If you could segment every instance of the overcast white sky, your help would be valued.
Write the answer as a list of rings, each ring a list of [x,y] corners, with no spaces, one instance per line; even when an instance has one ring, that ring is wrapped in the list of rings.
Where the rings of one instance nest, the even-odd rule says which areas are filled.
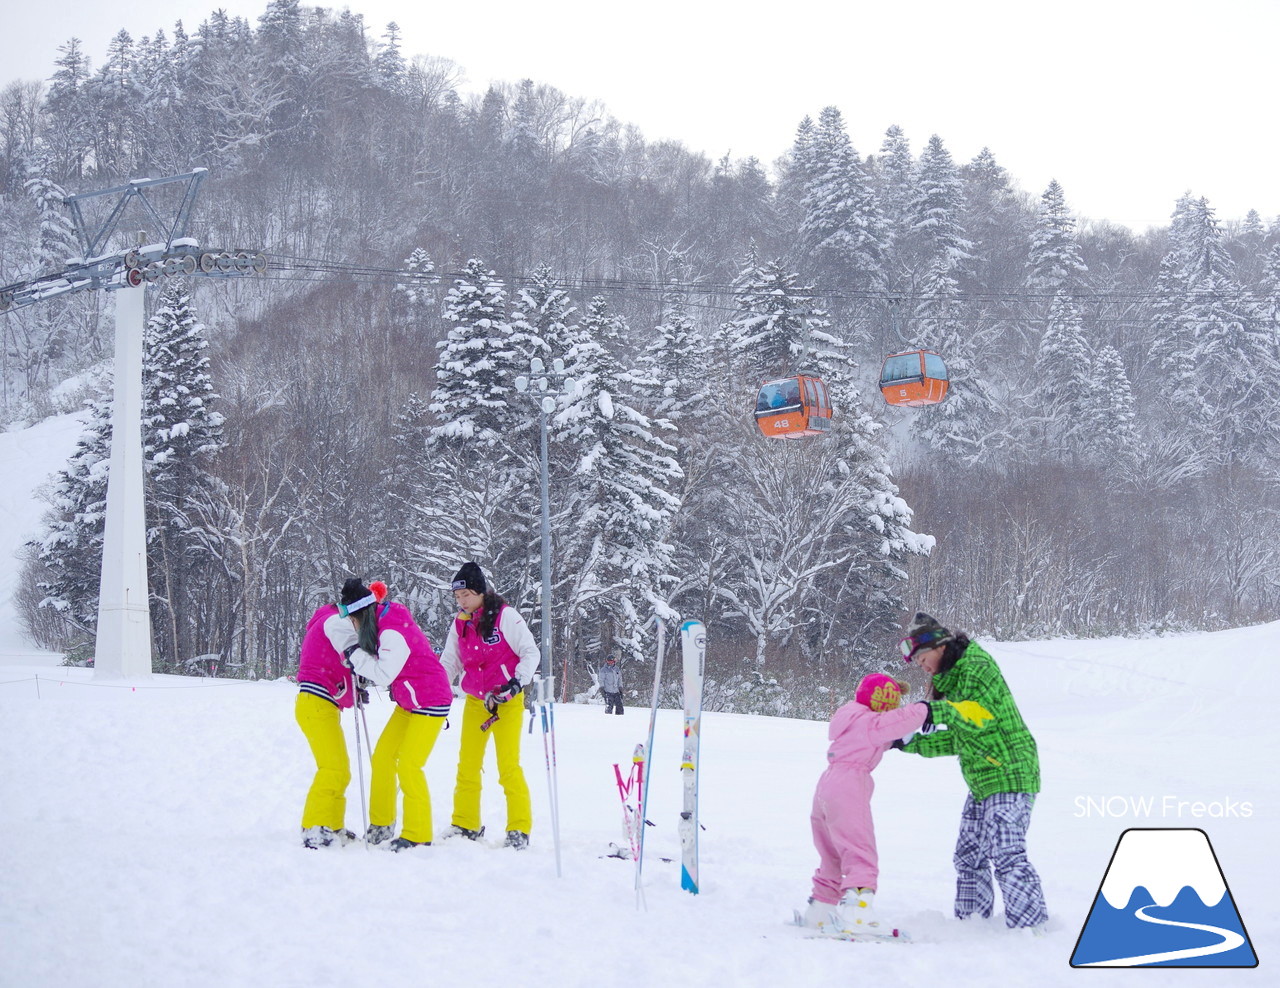
[[[1175,201],[1185,190],[1208,198],[1224,223],[1256,208],[1268,223],[1280,214],[1280,129],[1275,126],[1280,0],[1074,0],[1066,5],[1026,0],[913,0],[896,4],[853,0],[834,10],[833,0],[783,0],[767,6],[727,0],[658,0],[610,5],[594,0],[488,0],[484,4],[424,3],[420,0],[358,0],[348,5],[378,38],[391,19],[401,26],[404,53],[449,57],[465,71],[468,91],[527,77],[603,103],[615,118],[638,125],[648,139],[673,138],[712,157],[756,155],[768,165],[789,147],[798,121],[830,104],[841,108],[858,151],[875,154],[888,125],[902,126],[918,153],[931,134],[939,134],[959,164],[988,145],[1023,190],[1037,196],[1057,177],[1076,215],[1120,223],[1139,231],[1167,223]],[[0,39],[0,82],[49,77],[60,44],[75,35],[98,66],[111,37],[123,27],[136,39],[181,20],[189,34],[218,6],[255,24],[268,0],[172,0],[125,4],[64,0],[50,9],[36,4],[10,5]]]

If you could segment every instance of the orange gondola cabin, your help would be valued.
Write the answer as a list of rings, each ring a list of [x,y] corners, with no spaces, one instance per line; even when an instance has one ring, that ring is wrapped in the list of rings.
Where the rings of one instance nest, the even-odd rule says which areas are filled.
[[[756,423],[764,436],[770,438],[800,438],[823,434],[829,430],[832,412],[827,386],[823,380],[815,376],[799,375],[763,383],[758,394],[755,413]]]
[[[926,350],[912,350],[888,356],[883,365],[879,386],[885,400],[890,405],[916,407],[936,404],[944,400],[948,392],[949,378],[946,363],[939,354]]]

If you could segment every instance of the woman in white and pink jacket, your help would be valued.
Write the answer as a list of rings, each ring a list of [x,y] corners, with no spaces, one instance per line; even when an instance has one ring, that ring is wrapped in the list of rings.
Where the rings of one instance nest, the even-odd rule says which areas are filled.
[[[448,677],[428,639],[404,605],[386,600],[387,586],[378,580],[366,587],[359,579],[348,579],[342,588],[340,610],[325,620],[325,632],[332,646],[344,655],[357,675],[387,688],[396,705],[372,753],[372,774],[370,786],[370,822],[365,841],[375,845],[392,838],[397,817],[397,781],[403,794],[404,815],[401,835],[389,844],[394,851],[432,844],[433,826],[431,802],[424,767],[448,715],[453,697]]]
[[[504,706],[530,683],[540,663],[540,649],[522,616],[489,587],[478,564],[468,561],[455,576],[451,586],[460,611],[452,625],[440,658],[451,683],[458,676],[465,697],[451,833],[475,840],[484,833],[480,813],[481,775],[488,738],[493,736],[500,784],[504,790],[507,808],[505,847],[527,848],[533,819],[529,791],[520,761],[520,749],[523,703]]]
[[[325,621],[339,614],[337,605],[327,604],[318,608],[308,621],[301,646],[297,676],[299,691],[295,705],[295,718],[307,741],[316,763],[316,770],[305,800],[301,821],[303,847],[313,849],[345,844],[355,837],[345,826],[346,793],[351,777],[350,763],[340,719],[340,711],[353,707],[356,692],[351,671],[325,634]]]

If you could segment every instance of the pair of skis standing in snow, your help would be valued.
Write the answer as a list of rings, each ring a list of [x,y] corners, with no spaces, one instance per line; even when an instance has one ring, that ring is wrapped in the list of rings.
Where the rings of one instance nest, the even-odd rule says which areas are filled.
[[[707,631],[701,622],[690,620],[683,623],[680,630],[683,667],[683,740],[681,764],[683,803],[679,825],[682,861],[681,886],[685,890],[697,895],[699,889],[698,852],[698,768],[700,745],[700,728]],[[647,771],[648,753],[652,751],[665,648],[665,625],[660,618],[657,623],[657,657],[647,743],[636,744],[629,773],[625,781],[618,765],[613,766],[623,808],[624,828],[629,846],[614,853],[619,857],[629,856],[636,862],[635,885],[638,903],[643,902],[642,878],[649,775]]]

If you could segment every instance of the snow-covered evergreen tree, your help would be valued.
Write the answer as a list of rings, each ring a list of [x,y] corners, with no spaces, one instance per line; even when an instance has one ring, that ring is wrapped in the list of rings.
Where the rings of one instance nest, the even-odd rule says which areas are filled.
[[[884,267],[888,236],[882,212],[859,155],[849,140],[840,110],[828,106],[822,112],[804,163],[809,178],[803,199],[805,213],[800,232],[823,282],[858,288],[874,288],[882,286],[885,280]]]
[[[412,318],[417,314],[434,305],[436,301],[436,287],[441,282],[434,263],[425,248],[418,247],[405,259],[402,279],[393,289],[396,296],[404,302]]]
[[[399,25],[394,21],[390,21],[387,25],[373,62],[374,76],[379,86],[392,92],[397,92],[402,89],[407,66],[402,54],[400,44],[401,35]]]
[[[4,315],[5,363],[0,373],[21,377],[22,391],[28,395],[39,382],[47,384],[53,368],[61,363],[78,341],[76,328],[91,305],[85,298],[73,298],[59,305],[40,304]],[[68,259],[81,253],[73,227],[62,205],[66,192],[48,176],[49,162],[41,154],[28,167],[28,175],[24,183],[26,193],[34,207],[37,229],[35,238],[22,246],[29,252],[29,261],[23,273],[29,278],[58,273],[66,268]]]
[[[1090,391],[1094,359],[1084,335],[1078,308],[1067,293],[1060,290],[1054,297],[1035,362],[1034,388],[1031,397],[1032,414],[1043,422],[1043,428],[1032,430],[1033,440],[1044,449],[1060,455],[1072,447],[1072,439],[1081,424],[1084,406]]]
[[[964,190],[952,158],[939,136],[933,135],[919,159],[910,207],[911,232],[919,253],[917,280],[926,295],[941,298],[955,293],[960,275],[971,256],[972,244],[966,237],[962,225],[964,206]]]
[[[799,284],[799,275],[787,269],[780,258],[757,266],[744,269],[734,287],[734,304],[739,313],[721,329],[721,336],[729,342],[735,360],[756,383],[768,377],[776,378],[820,368],[834,360],[844,361],[844,341],[829,333],[830,321],[826,312],[816,304],[814,286]]]
[[[707,407],[709,366],[707,341],[698,331],[687,309],[687,291],[672,285],[663,294],[661,320],[656,328],[655,337],[642,352],[641,359],[646,372],[654,383],[650,399],[655,412],[684,431],[684,422],[698,419]]]
[[[932,448],[953,455],[968,463],[981,462],[1004,440],[998,402],[992,390],[991,376],[983,371],[974,344],[974,335],[966,330],[958,300],[960,280],[971,257],[972,246],[961,224],[964,206],[963,186],[951,157],[938,135],[932,136],[919,160],[912,209],[912,239],[918,265],[916,275],[920,288],[915,307],[915,342],[942,355],[947,364],[951,383],[946,401],[922,410],[914,416],[913,431]]]
[[[105,174],[127,175],[133,170],[135,163],[135,142],[138,129],[138,114],[142,111],[145,95],[139,85],[137,70],[137,51],[134,41],[127,31],[120,30],[109,44],[105,63],[87,86],[95,109],[92,118],[94,168]]]
[[[889,286],[901,289],[906,287],[903,255],[904,243],[910,228],[910,206],[913,196],[915,161],[906,135],[898,125],[892,125],[887,130],[880,149],[881,154],[877,161],[877,173],[881,190],[880,197],[888,231],[888,255],[885,267]]]
[[[201,582],[197,571],[204,557],[200,540],[191,534],[187,506],[221,484],[210,472],[215,457],[223,447],[223,415],[214,408],[217,398],[210,374],[205,327],[197,320],[188,288],[180,281],[166,285],[144,330],[142,426],[148,524],[149,579],[151,583],[155,656],[163,668],[178,669],[181,662],[207,650],[197,648],[192,636],[190,585]]]
[[[1112,346],[1102,346],[1094,357],[1081,404],[1081,416],[1077,434],[1080,447],[1085,458],[1105,468],[1125,472],[1132,467],[1138,451],[1138,440],[1135,422],[1135,404],[1131,385],[1119,353]]]
[[[515,389],[516,377],[529,374],[528,362],[518,345],[507,311],[506,287],[478,260],[472,258],[445,298],[443,319],[451,328],[437,345],[436,382],[428,409],[436,420],[429,433],[427,454],[433,467],[419,494],[420,527],[410,563],[422,580],[439,580],[467,558],[477,560],[498,582],[500,592],[515,602],[524,598],[530,577],[528,541],[512,535],[528,529],[532,470],[528,400]]]
[[[213,407],[219,395],[214,392],[209,366],[207,333],[194,311],[190,290],[181,280],[169,283],[161,294],[144,332],[143,407],[144,460],[154,496],[179,507],[182,499],[204,482],[209,464],[223,447],[222,428],[224,416]]]
[[[41,161],[31,166],[25,188],[35,207],[39,225],[39,237],[31,275],[36,276],[55,273],[64,269],[69,258],[80,255],[81,250],[74,227],[62,203],[67,196],[66,191],[48,176],[47,162]]]
[[[782,162],[778,188],[778,196],[784,212],[798,224],[802,221],[805,214],[804,200],[813,182],[816,172],[813,155],[816,125],[811,116],[805,116],[799,124],[789,152]]]
[[[681,471],[674,458],[675,448],[662,436],[674,432],[667,420],[647,417],[639,410],[636,395],[645,385],[639,372],[625,370],[612,353],[629,333],[624,321],[610,312],[605,298],[594,297],[582,324],[582,332],[566,361],[577,386],[554,417],[557,441],[574,449],[572,492],[575,522],[560,538],[558,554],[573,583],[570,605],[577,621],[601,628],[600,637],[638,659],[645,655],[644,626],[651,619],[655,603],[666,598],[671,576],[672,547],[668,539],[672,521],[680,503],[677,493]]]
[[[1088,270],[1075,234],[1075,221],[1066,205],[1064,192],[1056,179],[1051,181],[1041,199],[1027,267],[1027,287],[1033,291],[1049,293],[1070,292],[1077,291]]]
[[[1161,304],[1157,310],[1158,337],[1152,351],[1166,370],[1166,390],[1173,412],[1205,453],[1225,464],[1254,459],[1268,460],[1274,447],[1275,424],[1280,421],[1280,407],[1276,399],[1280,368],[1274,337],[1257,305],[1241,290],[1216,217],[1207,200],[1186,195],[1179,200],[1170,234],[1170,249],[1161,266]]]
[[[460,441],[483,447],[497,447],[511,430],[515,377],[529,369],[511,343],[512,328],[506,313],[506,292],[503,283],[477,259],[471,259],[446,296],[443,318],[450,327],[446,338],[437,345],[436,383],[430,407],[439,423],[432,434],[439,439]]]
[[[51,79],[44,108],[53,124],[45,136],[45,142],[50,154],[52,173],[74,180],[81,178],[91,150],[91,121],[94,113],[87,84],[91,73],[90,61],[81,49],[80,39],[72,38],[58,49],[59,56],[55,61],[56,69]]]
[[[557,357],[563,358],[572,343],[571,320],[575,311],[568,291],[554,275],[550,267],[544,264],[537,269],[529,283],[520,289],[512,316],[513,344],[518,354],[517,360],[527,370],[532,359],[537,356],[547,364]]]
[[[64,647],[91,640],[96,629],[112,427],[111,422],[112,401],[103,398],[88,400],[89,420],[66,467],[56,477],[51,511],[47,519],[47,530],[39,545],[38,556],[46,568],[46,579],[39,585],[45,596],[40,606],[56,609],[68,625],[68,641],[61,643]]]

